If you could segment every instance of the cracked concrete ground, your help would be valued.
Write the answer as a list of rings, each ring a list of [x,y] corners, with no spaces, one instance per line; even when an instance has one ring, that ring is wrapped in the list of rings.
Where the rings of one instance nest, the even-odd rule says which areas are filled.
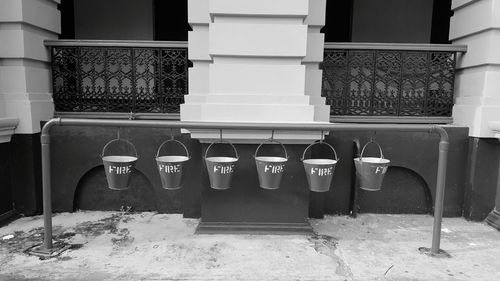
[[[26,254],[22,251],[43,240],[42,217],[21,218],[0,229],[0,280],[402,280],[500,280],[500,232],[481,223],[469,222],[459,218],[445,218],[443,222],[442,248],[451,254],[452,258],[435,258],[419,253],[418,247],[429,247],[431,242],[432,217],[420,215],[380,215],[364,214],[355,219],[341,216],[331,216],[324,219],[310,221],[316,233],[310,236],[288,235],[194,235],[198,220],[192,219],[183,219],[181,215],[172,215],[152,213],[92,212],[61,213],[54,216],[54,238],[57,243],[69,243],[72,247],[55,258],[44,259]]]

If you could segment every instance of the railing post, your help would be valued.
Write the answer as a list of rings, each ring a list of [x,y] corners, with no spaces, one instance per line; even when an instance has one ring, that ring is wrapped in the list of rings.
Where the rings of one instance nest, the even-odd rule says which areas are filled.
[[[450,257],[450,255],[443,250],[440,249],[440,245],[442,220],[444,205],[445,186],[449,145],[449,137],[445,129],[440,126],[433,126],[431,130],[432,131],[439,133],[440,137],[439,147],[438,166],[436,188],[434,208],[434,217],[431,249],[423,247],[419,249],[422,252],[432,256],[441,257]]]

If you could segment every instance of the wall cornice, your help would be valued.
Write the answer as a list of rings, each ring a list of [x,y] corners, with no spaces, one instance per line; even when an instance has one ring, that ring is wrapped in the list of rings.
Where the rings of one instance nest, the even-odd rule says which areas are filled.
[[[12,136],[19,122],[19,118],[0,118],[0,143],[10,142]]]

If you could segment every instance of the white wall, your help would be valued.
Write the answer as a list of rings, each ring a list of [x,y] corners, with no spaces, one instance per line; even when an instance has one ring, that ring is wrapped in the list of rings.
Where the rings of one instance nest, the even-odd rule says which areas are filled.
[[[50,55],[48,50],[42,42],[47,39],[56,39],[61,30],[60,21],[60,13],[57,8],[59,0],[31,0],[27,1],[13,0],[0,0],[0,118],[5,117],[0,123],[4,123],[19,119],[19,124],[15,132],[19,134],[31,134],[40,132],[40,121],[52,119],[53,113],[53,104],[51,95],[50,74]],[[0,143],[2,138],[0,132]]]
[[[92,39],[125,40],[153,40],[154,33],[153,0],[74,0],[74,7],[75,33],[75,39]]]
[[[473,137],[494,137],[495,133],[489,127],[488,122],[500,122],[500,9],[499,0],[453,0],[452,7],[454,14],[450,22],[450,40],[455,44],[464,44],[468,46],[467,52],[459,57],[457,64],[457,73],[455,81],[455,92],[456,100],[453,110],[453,118],[455,123],[469,127],[469,135]]]
[[[353,0],[352,39],[353,42],[372,42],[395,43],[430,43],[431,31],[433,0]]]

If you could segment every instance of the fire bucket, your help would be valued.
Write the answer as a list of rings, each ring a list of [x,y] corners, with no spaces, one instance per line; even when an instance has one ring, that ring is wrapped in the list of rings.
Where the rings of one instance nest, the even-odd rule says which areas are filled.
[[[270,156],[258,156],[258,152],[259,150],[265,142],[261,143],[257,148],[254,155],[257,170],[258,174],[259,182],[260,187],[266,189],[278,189],[280,186],[282,176],[285,170],[285,165],[288,159],[287,152],[283,144],[277,141],[273,140],[269,140],[266,142],[273,142],[279,144],[282,148],[284,152],[284,157]]]
[[[108,183],[108,187],[113,190],[124,190],[129,188],[129,184],[131,175],[133,171],[135,164],[138,158],[136,149],[132,143],[126,140],[122,139],[114,139],[107,143],[104,147],[101,155],[103,164],[105,169],[106,178]],[[109,149],[110,145],[118,142],[123,142],[132,148],[134,154],[133,156],[127,155],[106,155],[107,150]]]
[[[231,186],[232,177],[234,173],[235,169],[235,165],[239,158],[237,151],[233,144],[229,142],[227,142],[232,148],[235,154],[235,157],[218,156],[208,157],[208,152],[216,142],[210,144],[206,151],[205,156],[205,161],[210,181],[211,188],[221,190],[229,189]],[[221,141],[217,143],[223,143]]]
[[[182,188],[183,164],[184,162],[190,159],[188,150],[184,144],[177,140],[171,139],[162,143],[159,147],[157,151],[155,159],[156,159],[158,171],[160,175],[163,189],[174,190]],[[168,143],[176,143],[180,144],[183,148],[187,156],[177,155],[166,155],[160,156],[160,152],[163,146],[164,146]]]
[[[310,144],[304,151],[301,159],[303,163],[309,187],[310,190],[316,192],[325,192],[329,191],[330,187],[333,177],[336,164],[338,162],[338,158],[335,149],[329,144],[325,142],[320,141],[315,143]],[[305,155],[307,150],[313,146],[318,144],[325,144],[332,150],[334,155],[334,159],[324,158],[305,159]]]
[[[381,147],[378,143],[374,141],[369,141],[362,149],[360,157],[354,159],[356,170],[356,175],[359,182],[360,188],[369,191],[379,191],[381,188],[382,182],[387,170],[391,160],[384,159]],[[364,150],[370,143],[374,143],[378,146],[380,154],[380,158],[372,157],[363,157]]]

